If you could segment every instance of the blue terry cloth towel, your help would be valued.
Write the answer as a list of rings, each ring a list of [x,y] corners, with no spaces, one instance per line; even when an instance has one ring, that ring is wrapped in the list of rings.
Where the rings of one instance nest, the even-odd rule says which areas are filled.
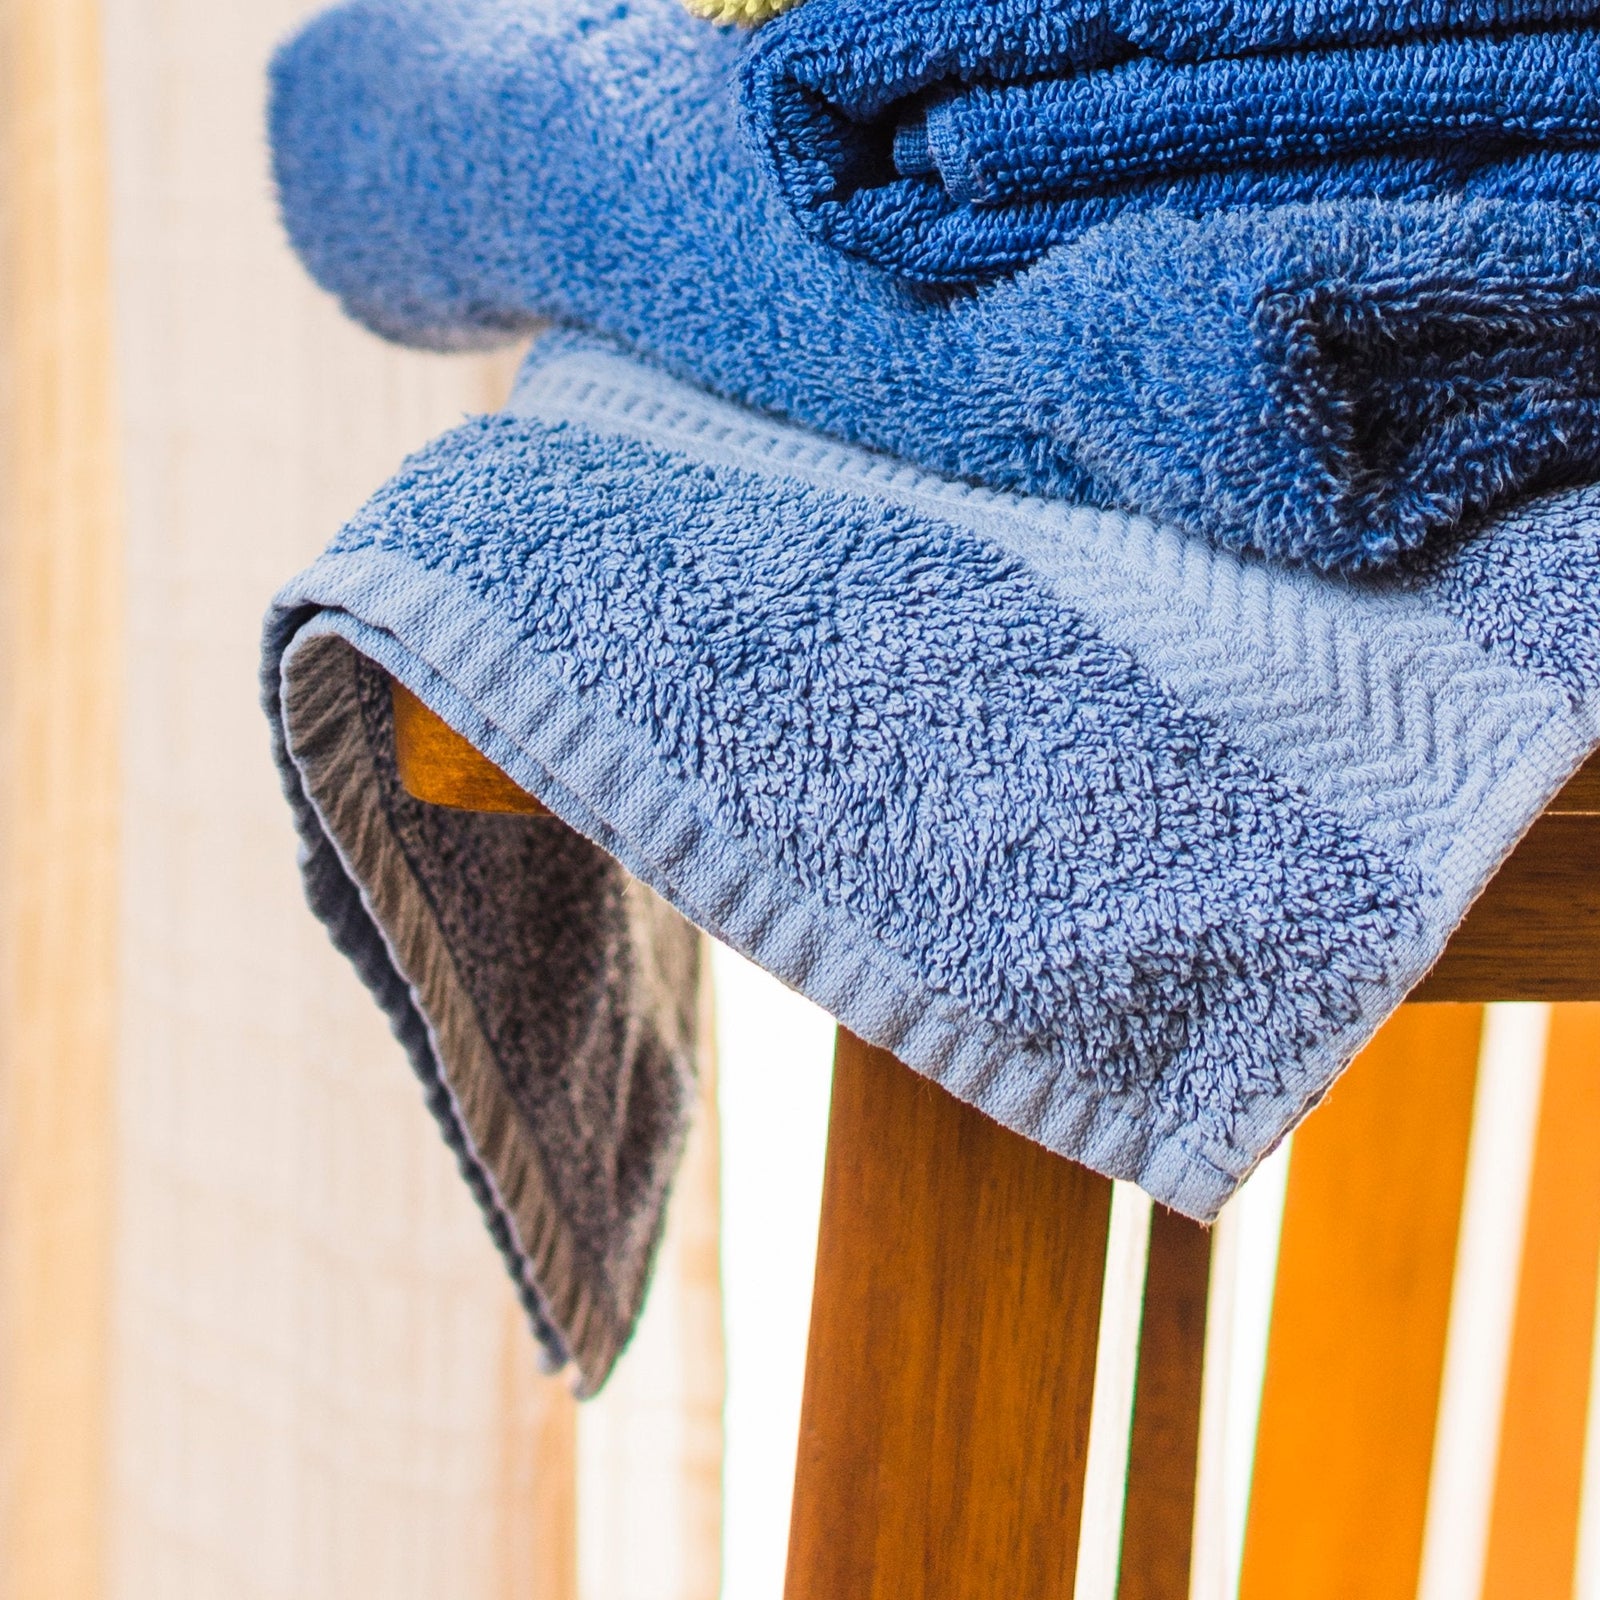
[[[277,601],[266,626],[264,688],[314,904],[394,1020],[557,1363],[572,1359],[586,1389],[600,1384],[636,1313],[690,1095],[694,949],[681,912],[995,1120],[1193,1216],[1210,1218],[1428,969],[1472,899],[1548,799],[1600,739],[1600,487],[1538,498],[1404,571],[1345,579],[1239,556],[1139,517],[975,488],[732,406],[588,337],[561,333],[537,342],[505,412],[469,421],[412,458]],[[384,672],[397,677],[564,820],[460,814],[411,802],[397,787]]]
[[[287,228],[314,275],[372,328],[411,342],[446,346],[493,342],[548,318],[605,332],[674,373],[771,412],[986,486],[1140,511],[1182,531],[1328,569],[1373,568],[1531,490],[1594,475],[1600,463],[1600,208],[1525,200],[1345,201],[1220,211],[1197,220],[1164,210],[1129,212],[1058,247],[1026,271],[967,295],[935,297],[817,243],[795,221],[765,160],[738,135],[737,78],[749,41],[695,20],[670,0],[354,0],[316,19],[276,58],[270,122]]]
[[[1403,199],[1462,196],[1595,202],[1600,196],[1600,8],[1595,0],[1303,0],[1224,6],[1205,0],[808,0],[757,35],[742,81],[748,120],[800,222],[826,243],[928,284],[968,284],[1024,265],[1091,226],[1124,212],[1164,208],[1198,219],[1222,209],[1355,197]]]

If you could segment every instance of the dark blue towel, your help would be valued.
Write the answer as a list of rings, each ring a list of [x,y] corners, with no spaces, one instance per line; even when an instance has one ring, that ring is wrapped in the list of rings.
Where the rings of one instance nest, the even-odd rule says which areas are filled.
[[[993,486],[1138,510],[1221,544],[1337,569],[1377,566],[1532,488],[1591,476],[1600,461],[1600,209],[1532,201],[1344,202],[1227,210],[1199,221],[1161,210],[1126,214],[1055,249],[1028,270],[974,293],[939,299],[818,244],[796,225],[763,159],[739,137],[735,86],[748,41],[704,26],[668,0],[356,0],[317,19],[277,58],[271,124],[284,218],[311,271],[373,328],[418,344],[490,343],[548,317],[605,331],[666,368],[747,402],[944,473]]]
[[[1445,196],[1592,201],[1600,197],[1600,37],[1591,26],[1595,3],[1464,5],[1455,0],[1379,9],[1349,2],[1221,8],[1195,0],[1153,8],[1134,0],[809,0],[759,33],[742,83],[749,124],[800,221],[825,243],[927,284],[969,284],[1032,262],[1052,246],[1129,209],[1169,208],[1197,218],[1227,207],[1361,197],[1417,200]]]

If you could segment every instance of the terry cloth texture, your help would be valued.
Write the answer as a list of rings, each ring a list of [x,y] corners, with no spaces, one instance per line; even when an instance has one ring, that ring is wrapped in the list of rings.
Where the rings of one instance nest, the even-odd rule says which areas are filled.
[[[1131,211],[1056,248],[1019,275],[953,298],[918,290],[820,244],[795,222],[766,161],[738,135],[735,93],[745,45],[662,0],[356,0],[317,19],[276,58],[271,123],[277,175],[288,231],[313,273],[374,329],[412,342],[446,346],[490,342],[549,318],[604,331],[668,369],[733,397],[956,478],[1148,513],[1172,528],[1328,569],[1373,567],[1521,494],[1593,473],[1600,460],[1600,210],[1531,200],[1341,201],[1224,211],[1198,221],[1167,210]]]
[[[1088,228],[1125,212],[1165,208],[1196,219],[1226,208],[1363,197],[1412,200],[1456,196],[1589,202],[1600,199],[1600,38],[1595,0],[1434,0],[1390,6],[1339,0],[1220,7],[1198,0],[901,0],[813,0],[756,38],[741,86],[749,123],[800,222],[824,242],[927,284],[969,284],[1024,265]]]
[[[1421,975],[1514,841],[1600,738],[1600,489],[1571,490],[1529,504],[1410,571],[1346,580],[1240,557],[1137,517],[971,488],[740,410],[585,337],[556,333],[537,343],[505,413],[470,421],[412,458],[277,601],[266,628],[264,684],[313,902],[395,1021],[557,1360],[570,1354],[591,1390],[602,1378],[634,1315],[687,1100],[692,951],[682,925],[618,868],[923,1073],[1020,1133],[1205,1219],[1309,1107]],[[414,804],[397,791],[381,670],[397,677],[564,820],[461,816]]]

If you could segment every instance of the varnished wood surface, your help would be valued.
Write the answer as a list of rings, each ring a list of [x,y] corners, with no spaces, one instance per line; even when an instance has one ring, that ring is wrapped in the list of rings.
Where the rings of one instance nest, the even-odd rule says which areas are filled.
[[[1153,1212],[1131,1434],[1118,1600],[1184,1600],[1189,1592],[1190,1559],[1198,1458],[1203,1367],[1211,1257],[1211,1231],[1159,1205]]]
[[[1600,1005],[1556,1008],[1551,1020],[1503,1417],[1500,1449],[1482,1600],[1569,1600],[1573,1593],[1600,1250],[1600,1031]]]
[[[1415,1001],[1462,1000],[1521,1000],[1576,1001],[1600,999],[1600,814],[1548,812],[1540,818],[1470,910],[1435,967],[1409,997]]]
[[[1559,793],[1474,904],[1434,968],[1408,998],[1414,1001],[1600,1000],[1600,755],[1587,761]]]
[[[1414,1600],[1418,1580],[1482,1025],[1478,1006],[1402,1007],[1296,1133],[1288,1180],[1245,1548],[1240,1600]]]
[[[1546,814],[1600,814],[1600,755],[1594,755],[1584,763],[1547,807]]]
[[[391,680],[397,769],[406,792],[422,801],[461,810],[548,816],[548,809],[478,751],[397,680]]]
[[[1110,1183],[1008,1131],[879,1051],[841,1032],[836,1067],[785,1600],[991,1600],[998,1595],[1067,1600],[1073,1585],[1111,1194]]]
[[[118,834],[123,543],[117,455],[101,13],[97,0],[0,0],[0,497],[0,1354],[0,1593],[12,1600],[97,1600],[105,1591],[111,1251],[117,1020]]]

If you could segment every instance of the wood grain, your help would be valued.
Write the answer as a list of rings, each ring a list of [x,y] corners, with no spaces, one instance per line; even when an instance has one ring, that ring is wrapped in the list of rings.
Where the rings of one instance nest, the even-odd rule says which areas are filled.
[[[1578,770],[1547,807],[1546,814],[1600,814],[1600,754],[1590,757]]]
[[[105,1567],[105,1456],[116,1007],[117,831],[122,550],[113,381],[105,122],[98,0],[0,0],[0,289],[4,406],[0,421],[0,877],[0,1465],[0,1591],[11,1600],[87,1600],[102,1593]]]
[[[836,1069],[786,1588],[786,1600],[991,1600],[996,1594],[1062,1600],[1072,1592],[1111,1196],[1111,1183],[1004,1129],[894,1060],[841,1031]]]
[[[1600,1000],[1600,756],[1591,757],[1559,792],[1468,913],[1433,969],[1410,995],[1411,1001]]]
[[[415,799],[455,809],[497,813],[548,815],[548,810],[439,717],[398,680],[391,680],[397,769],[403,786]]]
[[[1576,1001],[1600,999],[1600,814],[1549,811],[1536,823],[1468,913],[1436,965],[1409,997],[1413,1001],[1472,1001],[1519,1000]]]
[[[1482,1025],[1480,1006],[1402,1007],[1296,1133],[1289,1173],[1240,1592],[1242,1600],[1414,1600],[1417,1587]]]
[[[1200,1428],[1200,1415],[1212,1238],[1210,1229],[1159,1206],[1153,1211],[1130,1448],[1118,1600],[1184,1600],[1188,1594]]]
[[[1600,1277],[1600,1162],[1594,1158],[1600,1129],[1600,1006],[1562,1006],[1552,1014],[1504,1410],[1482,1600],[1570,1600],[1573,1591],[1597,1290]]]

